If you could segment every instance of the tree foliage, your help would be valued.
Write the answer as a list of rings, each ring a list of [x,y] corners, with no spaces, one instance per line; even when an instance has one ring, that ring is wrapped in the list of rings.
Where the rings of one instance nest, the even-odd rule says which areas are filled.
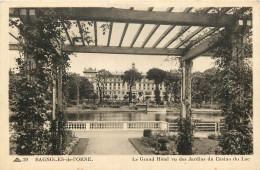
[[[105,98],[104,90],[105,92],[105,84],[107,83],[108,79],[108,78],[112,77],[112,74],[108,71],[104,69],[103,69],[99,71],[98,72],[96,75],[95,80],[97,84],[99,92],[100,102],[101,104],[103,101],[104,96]]]
[[[164,80],[166,76],[166,72],[163,70],[157,68],[154,68],[150,69],[147,73],[147,77],[149,80],[153,80],[156,86],[156,88],[154,92],[155,92],[156,104],[160,104],[161,100],[159,87],[159,83],[160,85]]]
[[[181,85],[181,72],[176,70],[170,72],[166,72],[166,74],[164,82],[165,82],[166,94],[171,94],[172,97],[173,95],[173,99],[174,103],[176,103],[180,101]]]
[[[88,79],[85,77],[80,76],[74,73],[70,73],[67,75],[66,82],[64,88],[65,89],[64,92],[66,96],[67,101],[69,102],[72,100],[77,100],[77,88],[79,88],[79,97],[81,100],[86,99],[92,99],[94,94],[94,91],[92,83],[90,83]]]
[[[133,102],[132,101],[133,96],[132,95],[132,88],[135,84],[137,81],[141,81],[142,77],[141,73],[137,72],[135,69],[131,69],[126,71],[125,71],[123,75],[121,77],[123,81],[123,83],[127,82],[129,86],[130,91],[129,94],[129,103]]]

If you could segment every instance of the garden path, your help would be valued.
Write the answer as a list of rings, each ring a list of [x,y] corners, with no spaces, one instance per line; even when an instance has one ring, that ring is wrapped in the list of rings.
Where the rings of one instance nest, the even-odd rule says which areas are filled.
[[[89,138],[87,149],[84,155],[140,155],[128,140],[128,138],[137,138],[142,137],[143,133],[143,131],[98,131],[94,132],[76,132],[75,135],[80,138]]]

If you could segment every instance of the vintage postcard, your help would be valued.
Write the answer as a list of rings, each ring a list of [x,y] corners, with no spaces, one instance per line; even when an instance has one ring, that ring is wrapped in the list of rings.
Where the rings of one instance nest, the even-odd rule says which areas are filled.
[[[1,1],[0,6],[0,42],[1,118],[0,169],[6,170],[53,169],[85,170],[92,169],[228,169],[260,169],[259,104],[259,67],[260,3],[252,1],[125,1],[6,1]]]

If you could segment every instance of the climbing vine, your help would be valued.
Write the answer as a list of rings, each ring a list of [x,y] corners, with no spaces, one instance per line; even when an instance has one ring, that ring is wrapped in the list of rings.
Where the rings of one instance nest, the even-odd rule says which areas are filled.
[[[10,85],[12,94],[9,94],[10,108],[13,113],[10,120],[13,124],[16,134],[16,139],[14,140],[15,150],[17,154],[24,155],[47,154],[62,154],[63,146],[66,141],[66,135],[64,132],[64,126],[66,122],[62,109],[63,108],[58,108],[56,115],[56,120],[52,120],[51,113],[47,112],[52,110],[52,89],[53,85],[52,80],[57,74],[58,69],[62,70],[63,74],[66,74],[66,70],[69,66],[69,56],[71,53],[66,52],[60,53],[60,47],[66,40],[65,31],[62,25],[63,21],[69,30],[72,24],[66,17],[66,10],[60,9],[41,8],[36,10],[36,16],[35,18],[27,16],[21,20],[10,18],[9,23],[10,27],[14,27],[18,28],[24,53],[17,58],[18,72],[15,76],[17,80],[14,84]],[[86,36],[90,32],[86,31],[83,34],[87,37],[83,40],[88,44],[93,42],[91,36]],[[20,9],[15,9],[14,13],[20,13]],[[82,24],[81,26],[86,30],[87,25]],[[49,122],[51,122],[51,126],[47,126]]]
[[[252,77],[252,67],[248,61],[248,57],[252,58],[252,30],[250,29],[245,34],[238,31],[234,31],[234,28],[226,28],[225,32],[222,33],[221,39],[217,45],[217,47],[214,51],[214,58],[216,58],[216,64],[218,67],[218,71],[216,75],[218,79],[217,84],[217,97],[221,106],[222,113],[225,117],[226,131],[222,135],[220,139],[219,145],[221,149],[217,152],[223,154],[253,154],[253,136],[252,138],[253,130],[252,124],[253,112],[253,102],[252,98],[253,94]],[[245,17],[251,13],[249,11]]]

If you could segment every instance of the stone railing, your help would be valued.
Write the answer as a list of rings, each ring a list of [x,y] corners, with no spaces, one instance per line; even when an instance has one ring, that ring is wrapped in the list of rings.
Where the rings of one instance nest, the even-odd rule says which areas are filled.
[[[170,123],[162,121],[70,121],[66,124],[65,128],[66,130],[77,131],[85,131],[106,130],[142,130],[146,129],[159,130],[166,130],[170,132],[178,132],[179,128],[178,123]],[[197,122],[195,123],[194,124],[194,131],[197,132],[219,132],[224,131],[225,127],[224,123],[216,122]]]
[[[159,130],[167,130],[168,128],[168,124],[167,122],[157,121],[70,121],[66,124],[65,129],[67,130],[78,131],[82,131],[101,130],[142,130],[146,129]]]
[[[225,125],[224,123],[216,122],[198,122],[194,123],[194,131],[197,132],[220,132],[224,130],[225,129]],[[179,128],[178,123],[168,123],[168,128],[169,132],[178,132],[179,130]]]

